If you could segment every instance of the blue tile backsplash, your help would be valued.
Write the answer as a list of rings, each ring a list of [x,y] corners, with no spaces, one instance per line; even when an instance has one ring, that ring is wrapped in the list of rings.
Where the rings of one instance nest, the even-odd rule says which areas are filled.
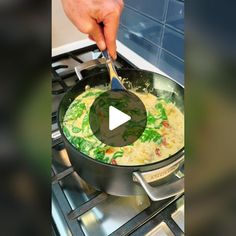
[[[154,18],[155,19],[160,21],[163,22],[165,17],[165,11],[167,7],[167,1],[165,0],[145,0],[147,1],[141,0],[124,0],[125,4],[130,7],[131,7],[139,12],[140,12]]]
[[[161,24],[136,12],[131,9],[127,8],[124,8],[123,13],[121,17],[120,23],[124,26],[131,32],[139,35],[154,43],[160,44],[161,40],[162,31],[163,29]]]
[[[182,1],[173,0],[169,0],[169,4],[168,8],[167,15],[166,23],[180,30],[184,31],[184,2]]]
[[[162,47],[165,49],[178,57],[183,60],[184,58],[184,35],[181,33],[175,31],[171,29],[166,26],[164,30],[164,34],[163,43]]]
[[[175,57],[171,55],[167,52],[163,50],[161,50],[161,53],[159,61],[159,65],[158,67],[163,71],[174,79],[178,81],[179,83],[184,84],[184,62],[183,62],[179,60]]]
[[[155,63],[160,52],[159,51],[160,49],[146,40],[141,35],[137,35],[133,33],[122,27],[121,26],[118,33],[118,37],[121,42],[122,42],[132,50],[139,54],[144,58],[153,64],[155,64]]]
[[[118,34],[118,39],[132,50],[162,70],[167,74],[182,84],[184,83],[184,1],[178,0],[125,0],[125,6],[120,21],[120,26]]]

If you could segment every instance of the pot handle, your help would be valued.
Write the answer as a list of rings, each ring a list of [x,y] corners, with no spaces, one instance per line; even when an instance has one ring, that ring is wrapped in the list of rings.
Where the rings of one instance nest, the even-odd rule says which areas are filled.
[[[85,62],[85,63],[80,64],[74,68],[77,75],[80,81],[81,80],[83,79],[83,78],[81,74],[81,70],[82,72],[83,70],[92,68],[102,64],[106,64],[106,59],[104,58],[100,58],[93,60]]]
[[[133,172],[133,175],[135,179],[139,182],[150,198],[150,199],[154,201],[158,201],[172,197],[180,194],[184,192],[184,177],[181,178],[173,182],[169,183],[166,184],[166,183],[161,186],[155,187],[153,187],[149,184],[146,181],[140,172]]]

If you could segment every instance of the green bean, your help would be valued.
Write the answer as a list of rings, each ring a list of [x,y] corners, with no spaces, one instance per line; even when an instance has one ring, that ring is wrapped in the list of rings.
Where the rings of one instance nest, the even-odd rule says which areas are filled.
[[[122,150],[118,151],[114,153],[112,158],[115,159],[119,157],[122,157],[124,153],[124,152],[125,151]]]

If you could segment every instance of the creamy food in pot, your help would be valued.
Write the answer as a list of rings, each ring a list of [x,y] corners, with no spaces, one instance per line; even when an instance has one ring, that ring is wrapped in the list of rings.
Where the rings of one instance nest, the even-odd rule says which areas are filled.
[[[93,158],[102,162],[117,165],[142,165],[160,161],[174,154],[184,146],[184,117],[180,110],[170,100],[163,98],[159,98],[149,93],[132,92],[140,98],[146,107],[147,115],[147,122],[146,127],[142,135],[132,145],[121,147],[112,147],[102,143],[93,134],[89,124],[89,110],[96,97],[103,93],[106,90],[99,88],[90,88],[83,93],[76,97],[69,107],[65,114],[62,126],[63,132],[70,143],[79,151]]]

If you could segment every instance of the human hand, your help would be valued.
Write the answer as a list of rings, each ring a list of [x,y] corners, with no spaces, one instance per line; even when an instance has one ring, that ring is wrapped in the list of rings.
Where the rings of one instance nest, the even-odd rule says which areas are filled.
[[[109,53],[113,59],[116,59],[116,39],[119,23],[120,16],[123,9],[123,0],[62,0],[63,6],[65,12],[68,17],[79,30],[83,33],[88,34],[90,39],[94,40],[97,44],[100,50],[108,49]]]

